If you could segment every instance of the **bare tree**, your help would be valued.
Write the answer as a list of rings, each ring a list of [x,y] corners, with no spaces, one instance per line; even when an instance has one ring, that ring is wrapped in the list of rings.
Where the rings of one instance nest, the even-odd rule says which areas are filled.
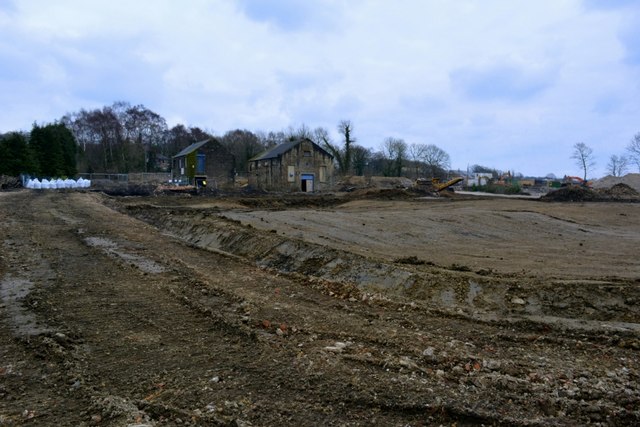
[[[583,178],[586,182],[588,173],[590,172],[595,165],[595,162],[593,158],[593,150],[588,146],[581,142],[575,144],[573,153],[571,157],[573,159],[576,161],[576,165],[583,171]]]
[[[640,172],[640,133],[637,133],[632,139],[627,147],[627,152],[628,150],[630,160],[635,163],[638,169],[638,172]]]
[[[348,174],[351,170],[352,164],[352,145],[357,141],[352,137],[353,130],[353,126],[350,120],[341,120],[337,126],[338,132],[342,135],[344,139],[343,154],[343,171]]]
[[[434,177],[444,178],[445,177],[439,175],[446,175],[446,171],[450,168],[450,155],[440,148],[432,144],[426,146],[422,159],[425,165],[425,174]]]
[[[285,132],[286,139],[290,141],[294,140],[307,138],[308,139],[313,139],[313,133],[311,129],[305,124],[303,123],[296,129],[290,125]]]
[[[156,166],[154,160],[158,154],[171,155],[166,152],[170,135],[164,118],[142,105],[132,106],[127,102],[119,101],[110,106],[106,106],[102,108],[88,111],[83,109],[76,113],[66,114],[61,120],[72,132],[79,143],[79,164],[81,171],[102,172],[118,172],[145,171]]]
[[[322,127],[317,127],[313,132],[313,141],[320,145],[331,154],[334,158],[335,163],[337,164],[337,168],[340,173],[345,173],[344,162],[344,158],[342,149],[336,144],[332,140],[330,135],[327,129]]]
[[[257,131],[256,134],[261,145],[263,145],[265,149],[269,149],[274,147],[287,141],[288,141],[288,138],[284,131],[277,131],[279,132],[270,131],[266,133],[262,131]]]
[[[339,172],[343,174],[348,174],[352,172],[353,160],[353,145],[356,140],[352,137],[353,125],[349,120],[342,120],[338,125],[337,129],[344,139],[344,144],[342,147],[337,143],[333,142],[327,129],[322,127],[316,128],[312,133],[311,139],[324,148],[333,156],[336,162]]]
[[[248,160],[262,152],[264,148],[257,136],[253,133],[247,130],[236,129],[232,131],[228,131],[221,139],[222,144],[234,155],[234,165],[236,172],[245,173],[248,171]]]
[[[359,145],[354,145],[351,147],[352,153],[352,164],[353,170],[355,175],[361,176],[365,175],[366,170],[369,163],[371,159],[372,154],[371,150],[366,148]]]
[[[623,175],[626,171],[628,166],[628,158],[622,155],[620,156],[612,155],[607,166],[607,172],[611,175],[615,177],[619,177]]]
[[[165,119],[156,113],[148,109],[142,105],[132,106],[124,101],[114,103],[113,108],[118,117],[123,129],[124,144],[128,149],[128,158],[123,153],[123,163],[131,163],[130,169],[135,163],[135,152],[142,153],[143,158],[138,160],[143,162],[144,171],[148,172],[150,167],[153,167],[154,160],[156,156],[160,151],[167,133],[168,128]]]
[[[320,145],[323,145],[327,143],[332,144],[333,144],[329,132],[326,128],[322,127],[318,127],[313,131],[313,135],[311,139],[315,142]]]
[[[382,154],[385,159],[385,164],[383,174],[386,176],[396,176],[398,177],[402,175],[402,168],[405,162],[407,153],[407,145],[404,140],[390,137],[383,142],[381,149]]]
[[[413,163],[415,175],[415,178],[418,178],[420,174],[421,164],[428,145],[416,143],[413,143],[408,145],[407,149],[409,157]]]

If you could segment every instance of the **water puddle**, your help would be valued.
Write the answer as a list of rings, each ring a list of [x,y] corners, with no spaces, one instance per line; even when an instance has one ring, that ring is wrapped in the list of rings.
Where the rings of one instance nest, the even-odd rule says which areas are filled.
[[[450,289],[446,289],[441,291],[440,295],[440,299],[441,303],[448,307],[452,307],[452,306],[456,305],[456,296],[454,290]]]
[[[4,278],[0,283],[0,299],[5,307],[5,311],[8,318],[9,325],[16,335],[21,336],[34,336],[49,332],[52,330],[39,324],[35,315],[28,310],[24,305],[22,301],[31,291],[34,285],[32,282],[24,279],[14,278],[9,276]]]
[[[467,302],[469,305],[473,305],[475,299],[483,290],[482,286],[478,283],[472,280],[469,280],[469,290],[467,296]]]
[[[135,266],[139,269],[147,273],[154,274],[162,273],[168,271],[165,267],[151,260],[139,255],[129,253],[119,248],[118,244],[110,239],[99,237],[86,237],[85,242],[90,246],[99,248],[109,255],[116,256],[123,260]]]

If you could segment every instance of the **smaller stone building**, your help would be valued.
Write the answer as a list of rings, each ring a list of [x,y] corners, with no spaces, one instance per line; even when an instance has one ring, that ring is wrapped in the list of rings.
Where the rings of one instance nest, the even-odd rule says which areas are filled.
[[[332,155],[309,139],[305,138],[283,143],[249,160],[248,171],[249,185],[255,188],[270,191],[300,191],[304,192],[323,191],[330,189],[333,184],[334,164]]]
[[[212,138],[192,144],[181,151],[173,157],[171,174],[173,180],[185,185],[194,185],[198,187],[219,188],[233,183],[235,174],[234,165],[234,157],[225,146],[224,146],[216,139]]]

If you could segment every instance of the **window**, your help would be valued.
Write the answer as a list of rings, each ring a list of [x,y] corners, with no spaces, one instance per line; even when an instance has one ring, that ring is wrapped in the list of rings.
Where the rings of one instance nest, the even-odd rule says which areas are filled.
[[[325,166],[320,166],[319,171],[319,181],[322,182],[326,182],[327,180],[327,167]]]
[[[303,155],[305,156],[303,157],[311,157],[312,155],[311,151],[309,150],[305,150]]]

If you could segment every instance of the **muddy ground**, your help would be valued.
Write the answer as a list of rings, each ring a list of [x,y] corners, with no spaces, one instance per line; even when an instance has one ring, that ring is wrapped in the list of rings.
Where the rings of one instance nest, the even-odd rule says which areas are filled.
[[[111,197],[95,192],[20,190],[0,193],[0,425],[76,426],[179,425],[458,425],[636,425],[640,423],[640,308],[640,203],[551,203],[532,200],[457,198],[284,197],[217,198],[182,196],[142,197]]]

